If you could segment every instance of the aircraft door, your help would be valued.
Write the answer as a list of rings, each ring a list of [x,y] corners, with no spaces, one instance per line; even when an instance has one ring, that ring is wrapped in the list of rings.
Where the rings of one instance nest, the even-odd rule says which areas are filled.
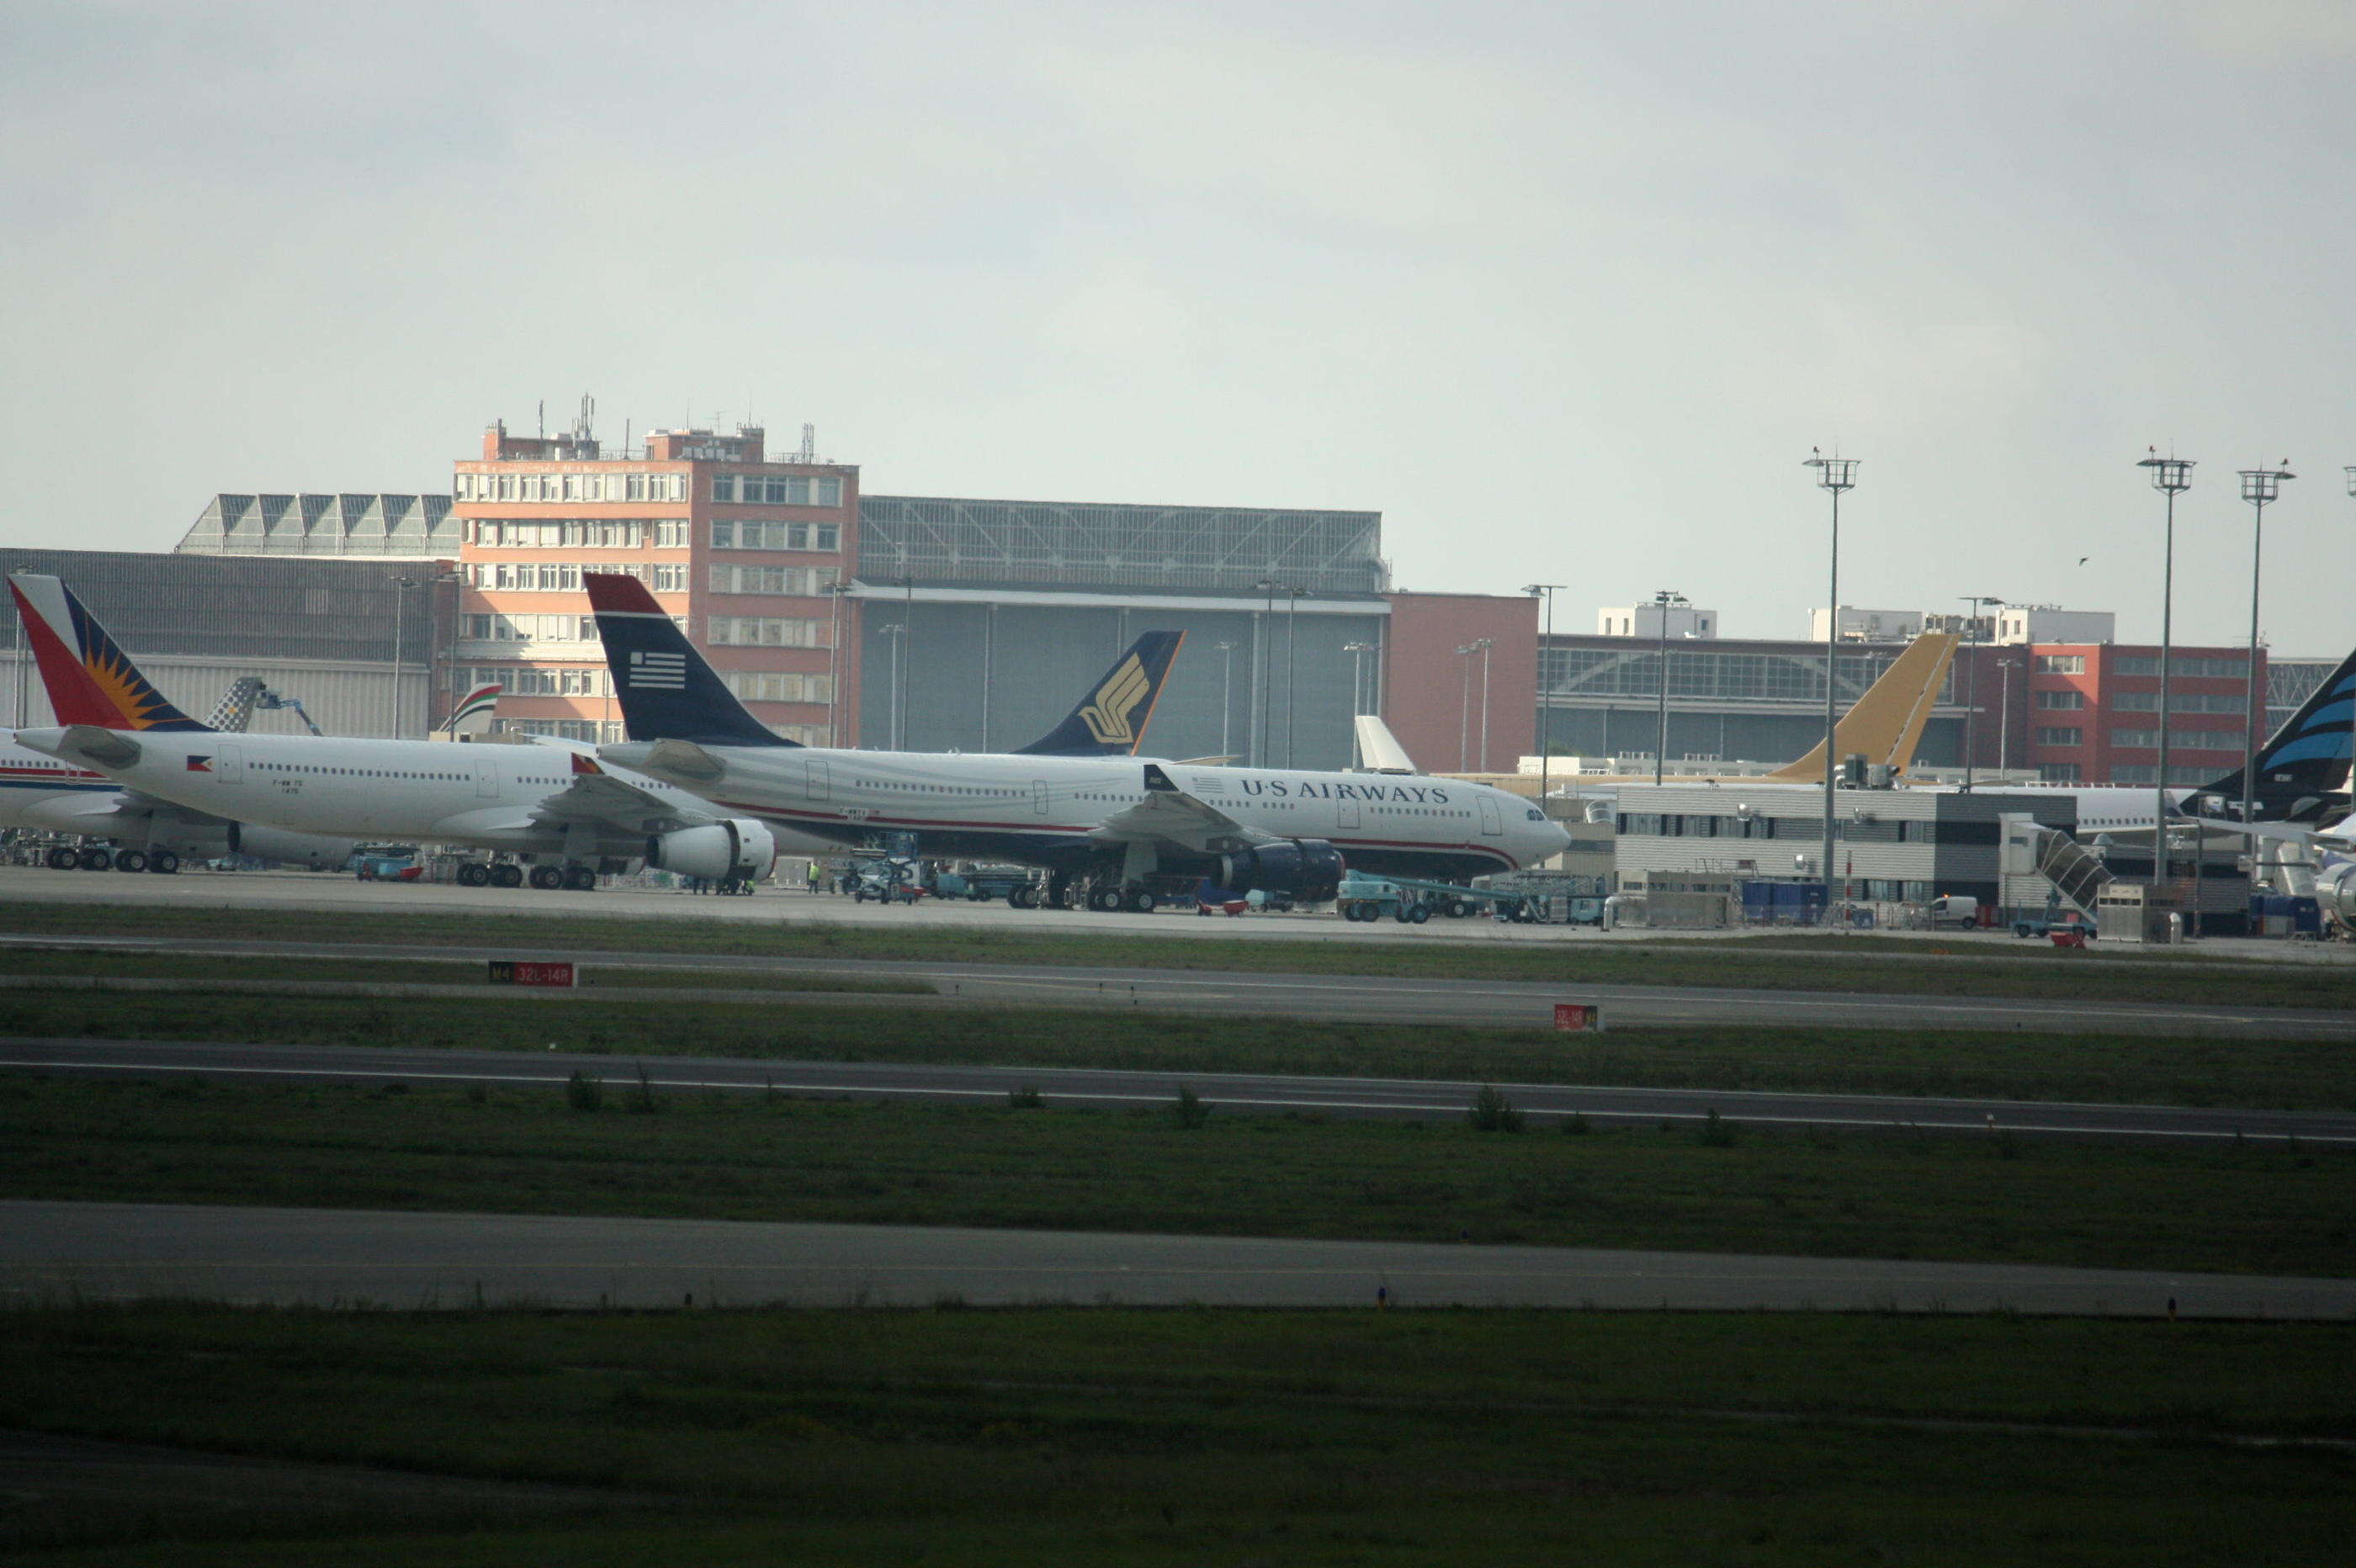
[[[1033,781],[1033,795],[1035,814],[1044,816],[1049,815],[1049,798],[1047,783],[1043,780]]]
[[[1357,829],[1360,826],[1360,803],[1355,798],[1337,799],[1336,826],[1338,829]]]
[[[1483,836],[1491,837],[1501,837],[1504,831],[1502,819],[1494,796],[1483,792],[1476,797],[1479,809]]]
[[[808,800],[822,802],[830,798],[830,767],[826,760],[813,759],[808,762],[805,786]]]
[[[475,794],[477,798],[496,800],[499,798],[501,791],[497,758],[480,754],[473,759]]]
[[[217,746],[209,764],[211,772],[225,784],[233,785],[241,784],[242,781],[242,758],[240,747],[236,743],[223,741]]]

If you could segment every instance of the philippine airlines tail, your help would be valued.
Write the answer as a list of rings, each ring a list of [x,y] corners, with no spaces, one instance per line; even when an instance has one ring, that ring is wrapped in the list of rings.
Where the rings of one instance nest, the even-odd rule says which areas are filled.
[[[59,724],[119,731],[209,731],[209,727],[188,717],[162,696],[58,577],[40,574],[17,573],[7,579]]]
[[[1038,741],[1017,750],[1015,755],[1111,756],[1134,754],[1142,739],[1163,685],[1185,634],[1163,631],[1142,634],[1054,730]]]
[[[2265,815],[2306,819],[2320,811],[2333,793],[2349,791],[2351,746],[2356,746],[2356,652],[2351,652],[2316,689],[2297,712],[2257,750],[2254,761],[2253,802],[2271,808]],[[2242,770],[2237,769],[2194,792],[2236,801],[2243,791]]]
[[[639,580],[626,575],[584,572],[583,580],[590,599],[628,738],[636,742],[674,740],[704,744],[790,748],[798,744],[778,736],[750,715]]]
[[[1869,764],[1889,765],[1901,773],[1908,767],[1952,661],[1958,639],[1950,634],[1927,633],[1917,637],[1837,722],[1833,735],[1839,758],[1861,754]],[[1825,776],[1825,747],[1821,741],[1802,759],[1763,776],[1771,780],[1821,783]]]

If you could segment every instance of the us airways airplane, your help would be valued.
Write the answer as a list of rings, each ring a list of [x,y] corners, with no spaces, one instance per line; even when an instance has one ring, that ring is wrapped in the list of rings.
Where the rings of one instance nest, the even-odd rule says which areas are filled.
[[[913,836],[920,854],[1009,858],[1050,869],[1049,898],[1059,902],[1077,880],[1093,910],[1151,909],[1160,890],[1205,878],[1237,892],[1264,888],[1312,903],[1332,899],[1344,865],[1432,878],[1457,878],[1523,868],[1561,851],[1569,836],[1528,802],[1486,785],[1364,773],[1231,768],[1119,756],[934,754],[805,748],[776,737],[751,717],[636,578],[584,573],[630,742],[599,748],[599,757],[682,784],[726,812],[742,812],[849,844],[883,830]]]
[[[298,736],[225,735],[189,720],[159,694],[58,579],[21,573],[10,579],[59,727],[21,732],[20,742],[33,751],[189,810],[294,833],[335,833],[509,850],[534,860],[529,880],[534,888],[593,888],[597,859],[638,858],[658,868],[712,880],[766,877],[779,849],[832,853],[842,845],[747,816],[724,816],[673,784],[601,763],[582,749]],[[1150,634],[1097,689],[1117,685],[1129,705],[1107,713],[1102,696],[1035,745],[1044,750],[1133,744],[1177,645],[1173,634]],[[516,887],[527,879],[520,866],[462,867],[462,881]]]

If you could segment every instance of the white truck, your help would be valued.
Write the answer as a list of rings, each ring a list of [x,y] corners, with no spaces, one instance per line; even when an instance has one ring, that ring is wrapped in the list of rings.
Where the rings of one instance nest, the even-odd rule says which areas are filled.
[[[1928,911],[1929,924],[1933,928],[1972,929],[1979,925],[1979,901],[1976,897],[1965,895],[1939,895],[1933,900]]]

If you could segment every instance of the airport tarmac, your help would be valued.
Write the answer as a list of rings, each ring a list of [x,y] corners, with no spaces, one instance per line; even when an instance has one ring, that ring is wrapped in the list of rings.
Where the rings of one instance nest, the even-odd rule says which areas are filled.
[[[1016,1088],[1033,1088],[1047,1102],[1117,1109],[1170,1104],[1183,1084],[1214,1106],[1246,1113],[1295,1113],[1400,1119],[1452,1118],[1464,1115],[1481,1085],[1464,1082],[1326,1076],[944,1065],[670,1056],[641,1059],[555,1051],[474,1051],[430,1048],[230,1044],[209,1042],[0,1039],[0,1071],[131,1077],[206,1076],[232,1081],[497,1085],[556,1089],[576,1071],[634,1083],[642,1065],[651,1088],[666,1092],[724,1091],[853,1099],[917,1099],[956,1104],[1002,1104]],[[1508,1083],[1501,1086],[1516,1107],[1541,1120],[1577,1114],[1597,1123],[1699,1121],[1713,1112],[1732,1121],[1786,1126],[2185,1140],[2294,1137],[2315,1144],[2356,1144],[2356,1114],[1901,1096]]]
[[[518,1304],[560,1307],[1070,1305],[1374,1307],[1380,1289],[1398,1307],[1475,1306],[1708,1310],[1870,1310],[2158,1317],[2169,1307],[2189,1317],[2341,1319],[2356,1317],[2356,1281],[1985,1264],[1413,1243],[723,1221],[12,1200],[0,1203],[0,1299],[39,1301],[167,1296],[221,1301],[436,1308]]]
[[[130,903],[187,908],[329,910],[346,912],[701,919],[756,923],[822,923],[847,929],[929,926],[1004,933],[1142,934],[1173,939],[1228,938],[1264,933],[1288,940],[1444,942],[1576,946],[1629,942],[1708,941],[1806,934],[1788,927],[1673,932],[1635,928],[1608,932],[1584,925],[1513,925],[1484,917],[1436,918],[1420,926],[1346,923],[1329,912],[1201,917],[1179,908],[1145,915],[1066,911],[1017,911],[1002,903],[927,899],[912,907],[857,902],[847,897],[769,886],[748,897],[699,896],[670,889],[616,884],[586,893],[464,888],[452,883],[363,882],[342,873],[185,871],[171,877],[0,866],[0,899],[110,906]],[[2356,965],[2356,947],[2306,942],[2209,939],[2179,950],[2187,957],[2267,963]],[[1881,933],[1893,954],[1915,959],[1944,950],[1977,955],[2026,952],[2030,945],[2002,932]]]

